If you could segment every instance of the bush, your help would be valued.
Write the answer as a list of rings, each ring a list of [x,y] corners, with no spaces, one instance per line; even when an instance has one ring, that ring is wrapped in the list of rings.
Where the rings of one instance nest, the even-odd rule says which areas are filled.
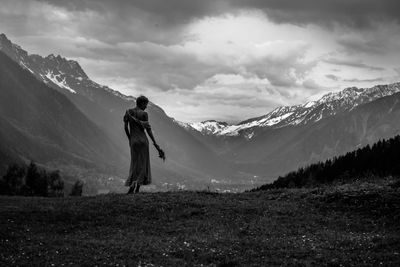
[[[26,172],[26,171],[25,167],[17,164],[13,164],[9,166],[8,167],[6,173],[0,180],[0,194],[12,195],[16,195],[20,194],[23,190],[24,183],[24,179]]]
[[[30,190],[29,195],[38,196],[47,196],[48,194],[48,190],[47,175],[45,171],[42,171],[38,169],[36,164],[32,162],[31,162],[27,169],[26,180],[26,184]]]
[[[64,187],[64,182],[61,177],[60,175],[60,171],[57,170],[57,171],[50,172],[47,178],[48,184],[48,190],[49,196],[59,197],[64,195],[63,191]]]
[[[71,190],[70,195],[71,196],[82,196],[83,186],[84,185],[82,181],[78,180],[79,181],[76,181]]]
[[[33,162],[31,162],[28,167],[15,164],[10,165],[7,169],[6,173],[0,180],[0,194],[11,195],[40,196],[63,196],[64,182],[61,177],[59,171],[48,172],[43,169],[39,169],[37,165]]]

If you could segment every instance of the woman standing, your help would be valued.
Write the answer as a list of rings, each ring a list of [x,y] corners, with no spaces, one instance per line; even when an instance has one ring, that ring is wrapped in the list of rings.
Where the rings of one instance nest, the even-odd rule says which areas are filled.
[[[147,185],[151,183],[151,171],[150,164],[149,143],[145,132],[145,130],[150,137],[161,158],[165,161],[165,154],[156,142],[152,132],[151,127],[148,121],[148,115],[145,110],[147,107],[149,101],[145,96],[141,96],[136,99],[136,107],[132,109],[127,110],[123,119],[125,132],[129,141],[131,158],[129,175],[126,181],[125,185],[130,187],[128,194],[138,193],[141,185]]]

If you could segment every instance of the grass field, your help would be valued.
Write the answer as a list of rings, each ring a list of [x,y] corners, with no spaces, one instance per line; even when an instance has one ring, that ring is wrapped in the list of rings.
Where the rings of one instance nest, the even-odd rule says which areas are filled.
[[[222,194],[203,192],[142,193],[131,196],[110,194],[92,197],[62,198],[57,199],[18,197],[0,197],[0,266],[100,266],[104,265],[119,266],[269,266],[274,265],[321,266],[400,266],[400,189],[386,184],[354,183],[356,184],[313,189],[292,189],[233,194]]]

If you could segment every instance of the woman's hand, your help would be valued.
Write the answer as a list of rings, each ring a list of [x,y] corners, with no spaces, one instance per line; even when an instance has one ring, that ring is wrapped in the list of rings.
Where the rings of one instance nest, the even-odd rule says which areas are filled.
[[[163,159],[164,162],[166,160],[166,156],[164,151],[161,149],[157,143],[153,143],[153,144],[158,151],[159,155],[160,158]]]

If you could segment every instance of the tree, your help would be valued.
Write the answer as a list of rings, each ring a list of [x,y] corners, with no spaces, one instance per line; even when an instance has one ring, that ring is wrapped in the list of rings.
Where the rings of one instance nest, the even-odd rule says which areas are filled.
[[[83,189],[83,185],[84,185],[82,181],[78,180],[77,180],[73,186],[71,190],[70,196],[81,196],[82,194]]]
[[[34,162],[31,162],[27,169],[26,178],[26,184],[28,192],[27,193],[28,195],[39,196],[47,196],[48,194],[47,173],[43,170],[39,170],[37,166]]]
[[[60,171],[58,170],[56,171],[50,172],[47,177],[48,187],[48,191],[50,196],[63,196],[64,182],[61,177],[60,175]]]
[[[17,164],[12,164],[8,166],[6,173],[0,180],[0,194],[12,195],[16,195],[20,193],[24,183],[24,177],[26,172],[25,167]]]

